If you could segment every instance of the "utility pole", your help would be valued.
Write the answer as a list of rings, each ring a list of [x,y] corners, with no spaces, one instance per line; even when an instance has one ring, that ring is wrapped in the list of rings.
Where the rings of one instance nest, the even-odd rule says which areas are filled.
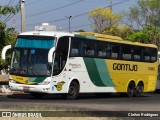
[[[69,33],[70,31],[70,25],[71,27],[70,23],[70,18],[71,20],[72,16],[66,16],[69,20]]]
[[[13,18],[12,27],[15,28],[16,28],[16,20],[17,19]]]
[[[21,12],[21,32],[25,32],[26,30],[26,25],[25,12],[25,0],[21,0],[20,2]]]
[[[112,0],[110,0],[110,7],[109,7],[112,14]],[[112,25],[112,21],[110,17],[110,28]]]

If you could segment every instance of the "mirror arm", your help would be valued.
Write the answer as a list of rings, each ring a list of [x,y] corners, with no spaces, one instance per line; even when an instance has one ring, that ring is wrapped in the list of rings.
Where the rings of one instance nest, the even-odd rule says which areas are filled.
[[[12,48],[12,46],[10,45],[5,46],[2,50],[2,54],[1,55],[3,56],[1,56],[4,61],[6,58],[6,54],[7,50]]]

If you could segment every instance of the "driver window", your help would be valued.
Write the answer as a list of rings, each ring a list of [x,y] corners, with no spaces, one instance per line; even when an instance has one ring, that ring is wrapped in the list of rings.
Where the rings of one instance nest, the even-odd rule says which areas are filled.
[[[56,51],[55,56],[54,64],[53,71],[53,75],[57,75],[60,74],[64,67],[66,63],[68,55],[69,41],[69,37],[63,37],[59,39],[58,42]]]

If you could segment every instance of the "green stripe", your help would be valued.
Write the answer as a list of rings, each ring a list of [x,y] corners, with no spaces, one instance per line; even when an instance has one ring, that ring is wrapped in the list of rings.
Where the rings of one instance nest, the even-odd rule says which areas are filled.
[[[38,82],[38,83],[43,81],[47,78],[45,77],[30,77],[28,81],[31,82]]]
[[[114,84],[111,79],[108,69],[107,65],[104,59],[95,59],[95,61],[99,74],[102,81],[105,85],[106,86],[112,86],[113,88]]]
[[[93,58],[84,58],[84,62],[86,66],[89,76],[93,84],[97,86],[105,86],[105,85],[102,81],[99,74],[96,64]]]
[[[97,40],[97,38],[93,36],[88,36],[75,34],[74,36],[80,38],[85,38],[95,40]]]

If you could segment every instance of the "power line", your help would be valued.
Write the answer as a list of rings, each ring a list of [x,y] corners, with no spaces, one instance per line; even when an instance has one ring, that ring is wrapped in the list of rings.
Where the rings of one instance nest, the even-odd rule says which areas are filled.
[[[58,19],[49,21],[47,22],[51,23],[63,21],[69,19],[65,17],[65,18]],[[72,20],[74,18],[76,18],[87,14],[91,11],[83,13],[76,15],[72,16]],[[125,2],[128,2],[130,0],[125,0],[120,2],[114,3],[113,2],[112,6],[117,6],[115,5],[121,4]],[[41,24],[41,22],[37,23],[29,24],[26,26],[32,26],[37,24]],[[111,5],[109,5],[103,8],[107,8]]]
[[[87,26],[92,25],[91,23],[89,24],[84,24],[76,26],[70,27],[71,29],[76,28],[83,27]],[[68,29],[67,26],[66,28],[62,28],[64,29]]]
[[[9,21],[15,14],[11,13],[4,19],[6,20],[2,21],[5,23]],[[19,2],[18,2],[15,7],[18,7],[19,6]],[[12,3],[13,5],[13,0]],[[9,4],[10,4],[10,3],[9,2]],[[12,15],[12,16],[11,17],[11,15]]]
[[[83,1],[83,2],[92,3],[106,3],[106,1],[98,1],[96,2],[92,0],[93,1],[85,1],[87,0]]]
[[[10,0],[7,6],[8,6],[12,3],[10,2],[14,3],[12,2],[14,1]]]
[[[75,18],[76,18],[87,14],[91,11],[83,13],[73,16],[72,15],[72,19]],[[120,2],[114,3],[112,5],[113,6],[124,3],[125,2],[129,1],[130,0],[125,0]],[[67,18],[64,18],[55,20],[51,21],[48,21],[52,23],[53,22],[58,22],[64,20],[68,19]],[[104,8],[110,7],[109,6],[111,5],[105,7]]]
[[[51,23],[58,22],[69,19],[65,17],[65,18],[58,19],[49,21],[47,22]],[[72,15],[72,19],[75,18],[76,18],[87,14],[91,11],[83,13],[73,16]],[[124,3],[125,2],[129,1],[130,0],[125,0],[120,2],[114,3],[112,5],[113,6]],[[41,24],[41,22],[38,23],[30,24],[27,25],[32,25]],[[104,8],[110,7],[109,6],[111,5],[105,7]]]
[[[27,18],[30,17],[34,17],[39,15],[44,14],[55,11],[61,9],[66,8],[64,7],[68,7],[83,1],[84,0],[80,0],[69,4],[66,4],[66,5],[55,8],[44,11],[32,14],[26,16]]]
[[[27,6],[35,4],[43,0],[36,0],[38,1],[31,2],[25,5]]]

